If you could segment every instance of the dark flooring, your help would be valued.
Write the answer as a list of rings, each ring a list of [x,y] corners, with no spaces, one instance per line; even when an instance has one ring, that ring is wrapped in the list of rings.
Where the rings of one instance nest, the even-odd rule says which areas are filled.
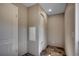
[[[31,54],[29,54],[31,53],[27,53],[22,56],[35,56]]]
[[[46,48],[47,49],[45,49],[39,54],[42,56],[50,56],[48,55],[53,56],[66,56],[64,48],[53,46],[48,45]]]
[[[66,56],[64,48],[53,46],[48,45],[45,50],[43,50],[40,54],[40,56],[50,56],[48,55],[53,56]],[[35,56],[31,54],[29,54],[31,53],[27,53],[22,56]]]

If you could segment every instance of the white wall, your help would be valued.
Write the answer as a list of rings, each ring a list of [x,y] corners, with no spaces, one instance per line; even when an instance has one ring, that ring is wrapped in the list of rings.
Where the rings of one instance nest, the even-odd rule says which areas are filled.
[[[71,56],[75,54],[75,5],[73,4],[68,4],[65,11],[65,47],[66,55]]]
[[[53,15],[48,17],[48,45],[54,46],[63,47],[64,49],[64,14],[60,14],[56,15]]]
[[[79,3],[77,3],[76,6],[76,12],[75,16],[76,14],[75,26],[75,55],[78,56],[79,56]]]
[[[11,4],[0,4],[0,56],[9,56],[18,55],[18,8],[15,6]]]
[[[23,55],[27,53],[27,14],[28,16],[27,12],[28,12],[26,7],[24,5],[20,4],[13,4],[16,5],[18,8],[18,55]]]

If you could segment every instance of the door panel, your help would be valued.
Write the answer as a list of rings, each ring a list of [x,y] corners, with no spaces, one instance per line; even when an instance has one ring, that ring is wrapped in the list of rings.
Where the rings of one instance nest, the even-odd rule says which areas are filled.
[[[0,55],[7,56],[11,56],[9,55],[13,56],[14,55],[18,55],[18,17],[17,19],[18,13],[18,8],[15,6],[11,4],[0,4]]]
[[[46,20],[43,12],[40,14],[40,18],[42,19],[40,19],[39,32],[39,53],[41,53],[41,51],[45,49],[47,45],[46,34],[45,21]]]

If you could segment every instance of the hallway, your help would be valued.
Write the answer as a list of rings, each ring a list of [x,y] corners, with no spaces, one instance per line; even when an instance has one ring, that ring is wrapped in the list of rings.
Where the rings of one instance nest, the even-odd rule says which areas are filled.
[[[4,3],[0,4],[0,56],[74,56],[75,54],[75,4],[73,3],[11,3],[13,4],[9,3]]]

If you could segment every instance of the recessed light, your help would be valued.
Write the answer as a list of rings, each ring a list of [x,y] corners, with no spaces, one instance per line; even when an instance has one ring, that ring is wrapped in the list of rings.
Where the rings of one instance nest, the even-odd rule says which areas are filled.
[[[47,10],[50,12],[53,10],[51,9]]]

